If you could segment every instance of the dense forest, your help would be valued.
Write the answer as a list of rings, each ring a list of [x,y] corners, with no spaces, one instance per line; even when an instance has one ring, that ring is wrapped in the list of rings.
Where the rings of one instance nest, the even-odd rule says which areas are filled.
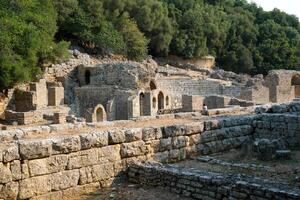
[[[0,0],[0,90],[8,87],[17,82],[32,80],[40,73],[40,66],[46,63],[55,62],[68,56],[67,49],[70,44],[78,45],[90,52],[102,54],[122,54],[130,59],[141,60],[147,55],[160,56],[176,55],[186,58],[200,58],[206,55],[212,55],[216,57],[218,66],[226,70],[251,74],[260,73],[266,74],[270,69],[297,69],[300,65],[300,26],[299,19],[295,16],[286,14],[277,9],[270,12],[266,12],[255,4],[250,4],[245,0],[87,0]]]

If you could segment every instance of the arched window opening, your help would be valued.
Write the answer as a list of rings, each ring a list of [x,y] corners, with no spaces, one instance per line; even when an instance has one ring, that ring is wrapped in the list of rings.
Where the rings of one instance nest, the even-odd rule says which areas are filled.
[[[156,84],[152,81],[150,81],[150,90],[156,90],[157,88]]]
[[[169,96],[167,96],[166,99],[166,106],[169,106]]]
[[[88,69],[85,73],[85,82],[88,86],[90,84],[91,78],[91,73]]]
[[[145,114],[144,107],[145,95],[146,94],[142,93],[139,95],[140,107],[140,116],[144,116]]]
[[[159,110],[164,109],[164,96],[162,92],[161,91],[158,95],[158,108]]]
[[[152,106],[154,110],[156,107],[157,101],[155,97],[153,97],[152,102]]]

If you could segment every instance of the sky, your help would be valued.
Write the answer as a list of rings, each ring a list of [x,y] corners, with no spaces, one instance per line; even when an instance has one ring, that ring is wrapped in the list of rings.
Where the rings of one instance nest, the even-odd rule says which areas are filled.
[[[289,14],[293,14],[300,18],[300,0],[247,0],[250,2],[254,2],[258,5],[262,7],[264,10],[269,11],[275,9],[273,8],[277,8]]]

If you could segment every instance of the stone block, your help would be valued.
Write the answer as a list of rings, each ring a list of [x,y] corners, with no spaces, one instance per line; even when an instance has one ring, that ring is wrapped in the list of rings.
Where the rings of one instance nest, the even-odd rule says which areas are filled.
[[[21,162],[21,166],[22,178],[23,179],[29,178],[30,174],[29,173],[28,160],[24,160],[22,164]]]
[[[85,185],[75,187],[67,189],[67,190],[62,191],[63,196],[63,200],[69,200],[74,198],[74,196],[79,196],[85,194],[89,194],[96,191],[100,188],[100,184],[98,182],[96,183],[92,183]]]
[[[156,138],[156,129],[152,127],[150,128],[144,128],[142,131],[142,138],[144,141],[155,140]]]
[[[18,160],[20,157],[19,152],[19,148],[17,143],[7,143],[5,144],[0,144],[0,160],[1,160],[6,163],[14,160]]]
[[[94,133],[85,134],[81,134],[80,137],[81,145],[81,149],[87,149],[94,148],[103,147],[108,145],[108,132],[92,132]]]
[[[79,175],[80,173],[79,182],[80,185],[84,185],[88,183],[92,183],[93,181],[92,171],[92,167],[90,166],[91,167],[86,167],[79,169]]]
[[[201,136],[202,138],[201,134],[194,134],[196,135],[191,135],[190,138],[189,142],[190,140],[190,145],[196,145],[201,143]]]
[[[163,137],[164,138],[173,137],[177,136],[181,136],[186,135],[186,127],[183,125],[171,125],[173,126],[168,126],[163,128],[163,133],[162,131]]]
[[[94,182],[99,181],[107,180],[113,177],[114,175],[114,173],[113,164],[104,164],[100,165],[96,165],[92,166],[92,174],[93,180]]]
[[[199,122],[195,123],[191,123],[186,125],[186,135],[190,135],[202,133],[204,130],[204,122]]]
[[[137,141],[142,140],[142,129],[138,128],[134,128],[136,129],[130,129],[125,131],[125,135],[126,141],[127,143]]]
[[[12,181],[12,174],[10,170],[9,165],[5,165],[2,163],[0,163],[0,184],[5,184]]]
[[[169,151],[167,151],[163,152],[154,154],[153,159],[155,161],[163,163],[167,163],[169,160]]]
[[[50,176],[50,180],[51,186],[52,191],[58,191],[67,189],[73,187],[77,186],[79,179],[79,170],[75,169],[77,170],[70,170],[57,173],[49,175]]]
[[[121,160],[120,151],[120,145],[108,145],[110,146],[99,148],[98,151],[98,162],[101,163],[108,163]]]
[[[125,132],[120,130],[111,130],[113,131],[109,131],[108,136],[108,140],[109,144],[118,144],[122,143],[126,141],[125,134]]]
[[[166,151],[172,149],[172,138],[170,137],[171,138],[161,139],[160,142],[160,151]]]
[[[10,170],[12,174],[12,180],[15,181],[22,179],[22,175],[21,162],[18,160],[14,160],[14,161],[10,163]]]
[[[44,194],[51,192],[51,180],[48,174],[44,176],[40,176],[26,179],[20,181],[19,184],[19,199],[28,199],[32,197]]]
[[[181,152],[177,149],[173,149],[175,150],[171,150],[169,155],[171,160],[174,160],[172,161],[177,160],[178,160],[180,153]]]
[[[63,199],[63,193],[60,191],[56,192],[53,192],[43,195],[33,197],[29,200],[56,200]]]
[[[51,141],[53,141],[52,148],[52,152],[54,155],[64,153],[64,154],[68,153],[75,152],[79,151],[81,148],[80,137],[78,136],[61,136],[63,137],[55,138]]]
[[[143,155],[149,152],[149,148],[147,148],[146,144],[145,146],[145,142],[141,141],[138,141],[130,143],[125,143],[121,145],[121,149],[120,154],[121,154],[121,158],[125,158],[138,156]]]
[[[178,136],[180,137],[176,137],[172,139],[172,145],[174,149],[175,147],[175,149],[184,147],[189,146],[189,137],[185,136]]]
[[[52,151],[52,141],[48,139],[41,139],[39,140],[32,140],[20,141],[19,146],[20,150],[20,154],[21,158],[25,160],[27,159],[31,159],[47,157],[51,155]]]
[[[44,158],[46,159],[37,159],[28,161],[28,167],[30,174],[32,177],[40,175],[44,175],[50,173],[48,163],[48,158]]]
[[[151,150],[146,153],[149,154],[156,153],[160,151],[160,140],[152,140],[147,142],[146,143],[147,147],[150,147]]]
[[[2,186],[0,186],[0,198],[3,198],[5,200],[15,200],[17,199],[19,190],[19,186],[18,182],[10,182]]]
[[[52,156],[48,158],[41,159],[37,159],[28,161],[28,169],[30,173],[31,176],[37,176],[42,175],[59,172],[60,171],[65,170],[66,167],[68,163],[68,156],[66,155],[55,155],[57,156]]]

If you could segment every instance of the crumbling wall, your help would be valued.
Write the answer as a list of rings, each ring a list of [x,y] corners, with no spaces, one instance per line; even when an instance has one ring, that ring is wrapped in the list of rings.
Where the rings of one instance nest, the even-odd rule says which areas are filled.
[[[300,198],[300,192],[299,188],[295,188],[281,183],[274,184],[274,182],[267,181],[248,176],[242,176],[239,174],[229,175],[231,174],[213,173],[205,172],[193,169],[187,169],[171,166],[163,166],[156,164],[136,164],[131,166],[130,166],[128,174],[130,181],[145,185],[165,187],[171,191],[193,199],[264,199],[268,200],[279,199],[283,199],[292,200]]]
[[[270,97],[269,98],[271,102],[276,103],[287,102],[293,100],[295,97],[295,90],[294,86],[291,85],[291,82],[294,71],[282,70],[274,70],[269,72],[268,76],[266,78],[266,85],[267,85],[269,89],[269,93]]]
[[[239,98],[245,100],[254,102],[260,104],[268,103],[270,102],[269,98],[270,98],[269,92],[269,88],[262,86],[258,87],[255,87],[245,88],[241,91],[240,96]]]

